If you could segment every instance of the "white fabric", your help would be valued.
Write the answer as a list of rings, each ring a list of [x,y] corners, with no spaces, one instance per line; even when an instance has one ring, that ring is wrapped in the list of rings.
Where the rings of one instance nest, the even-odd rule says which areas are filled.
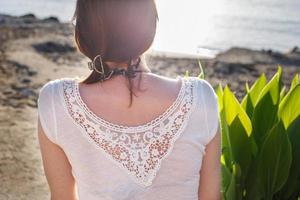
[[[76,180],[78,190],[79,200],[150,200],[154,199],[167,200],[198,200],[198,186],[200,178],[199,174],[201,167],[206,145],[210,142],[216,133],[219,122],[217,96],[212,87],[206,80],[195,77],[179,77],[182,81],[182,86],[176,99],[173,103],[163,114],[144,125],[132,127],[122,126],[108,122],[94,114],[81,99],[78,89],[78,77],[66,77],[47,82],[41,89],[38,100],[38,111],[43,129],[48,138],[63,149],[72,167],[72,172]]]

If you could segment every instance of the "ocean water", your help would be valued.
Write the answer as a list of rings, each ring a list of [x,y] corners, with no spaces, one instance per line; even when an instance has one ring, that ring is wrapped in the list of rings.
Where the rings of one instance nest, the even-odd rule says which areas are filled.
[[[159,20],[157,34],[153,45],[153,49],[158,51],[171,52],[186,54],[208,56],[213,56],[217,53],[235,46],[256,49],[271,49],[285,52],[291,49],[295,46],[300,46],[300,0],[212,0],[208,1],[200,0],[156,0],[159,14]],[[76,0],[0,0],[0,13],[19,15],[29,13],[33,13],[39,17],[57,16],[62,22],[70,21],[75,8]]]

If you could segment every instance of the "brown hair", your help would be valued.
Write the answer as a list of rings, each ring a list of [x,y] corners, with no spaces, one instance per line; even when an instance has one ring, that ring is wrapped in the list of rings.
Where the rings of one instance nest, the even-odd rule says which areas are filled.
[[[127,61],[140,57],[152,44],[156,31],[156,25],[158,18],[155,2],[155,0],[77,0],[76,9],[73,17],[75,28],[75,40],[78,50],[92,60],[98,55],[100,54],[102,58],[105,72],[110,67],[104,62],[108,61],[113,62],[123,62],[130,63]],[[99,75],[95,70],[82,82],[87,84],[97,82],[99,81]],[[132,99],[131,83],[130,85],[131,99]]]

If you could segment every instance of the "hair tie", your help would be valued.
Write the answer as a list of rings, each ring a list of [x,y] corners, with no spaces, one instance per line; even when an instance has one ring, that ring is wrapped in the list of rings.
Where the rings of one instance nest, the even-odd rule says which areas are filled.
[[[102,58],[100,54],[98,55],[94,58],[92,62],[88,62],[88,66],[90,70],[94,70],[100,74],[104,74],[105,72],[104,73],[104,68]],[[95,63],[98,58],[100,59],[100,62],[101,66],[100,70],[98,70]]]
[[[88,67],[90,70],[94,70],[98,73],[100,74],[100,81],[102,81],[106,80],[110,78],[114,75],[121,75],[125,76],[129,78],[133,78],[136,76],[136,72],[144,72],[144,70],[136,70],[138,67],[142,58],[138,57],[138,61],[136,64],[132,65],[132,60],[131,58],[128,64],[130,65],[125,69],[122,67],[115,67],[108,71],[107,74],[106,74],[104,70],[103,61],[101,55],[99,54],[90,62],[88,62]],[[97,59],[100,59],[101,69],[97,69],[96,64]]]

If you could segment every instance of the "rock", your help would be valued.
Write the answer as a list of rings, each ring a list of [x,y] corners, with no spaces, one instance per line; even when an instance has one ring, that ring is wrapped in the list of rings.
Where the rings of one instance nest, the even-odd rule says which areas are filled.
[[[300,50],[296,45],[290,52],[290,54],[294,54],[295,53],[300,54]]]
[[[16,75],[24,76],[28,75],[29,76],[33,76],[37,74],[37,72],[32,69],[30,69],[30,67],[26,65],[18,63],[18,62],[7,60],[8,66],[6,69],[3,69],[8,71],[8,70],[12,71],[14,68],[14,72],[10,72],[10,73],[14,73]]]
[[[225,63],[245,64],[249,65],[250,64],[267,63],[269,64],[274,62],[272,58],[268,53],[261,51],[252,50],[243,48],[234,47],[224,52],[217,55],[215,59],[217,61]]]
[[[36,96],[34,95],[36,95],[34,91],[32,89],[26,88],[24,88],[20,90],[20,94],[24,97]]]
[[[11,84],[11,88],[14,90],[20,91],[21,90],[27,87],[23,85],[18,82],[14,82]]]
[[[25,78],[21,80],[21,82],[27,84],[31,82],[31,79],[27,78]]]
[[[273,52],[270,48],[268,51],[267,49],[267,53],[271,55]]]
[[[220,62],[224,64],[243,65],[256,65],[260,64],[267,65],[298,65],[300,64],[300,60],[299,56],[294,56],[292,57],[287,54],[282,53],[273,51],[274,50],[260,50],[262,51],[235,47],[228,50],[217,55],[215,59],[216,63]],[[296,48],[294,48],[293,52],[297,52],[299,50]]]
[[[0,25],[4,24],[6,17],[6,15],[2,15],[1,13],[0,18]]]
[[[28,20],[28,18],[32,19],[36,19],[36,16],[34,14],[30,13],[28,14],[26,14],[19,17],[20,18],[27,18]]]
[[[19,17],[20,20],[21,18],[22,23],[29,24],[31,24],[37,21],[37,19],[35,15],[30,13],[31,14],[27,14]]]
[[[20,105],[19,100],[15,99],[11,99],[5,103],[8,103],[5,105],[7,105],[11,106],[15,108],[20,107]]]
[[[15,93],[9,88],[8,88],[4,91],[3,92],[4,95],[9,95]]]
[[[58,43],[53,41],[49,41],[47,42],[38,44],[34,44],[33,46],[37,52],[46,53],[60,53],[75,52],[76,50],[76,48],[66,43]]]
[[[215,72],[223,74],[235,74],[233,73],[242,74],[247,74],[253,71],[255,71],[254,65],[252,64],[246,64],[236,63],[232,63],[220,62],[218,61],[214,63]]]
[[[33,76],[37,75],[37,71],[36,71],[29,69],[31,70],[28,70],[27,74],[28,72],[28,76]]]
[[[59,19],[56,17],[51,16],[47,18],[44,18],[42,21],[45,23],[51,22],[50,23],[52,22],[53,23],[59,23]]]

